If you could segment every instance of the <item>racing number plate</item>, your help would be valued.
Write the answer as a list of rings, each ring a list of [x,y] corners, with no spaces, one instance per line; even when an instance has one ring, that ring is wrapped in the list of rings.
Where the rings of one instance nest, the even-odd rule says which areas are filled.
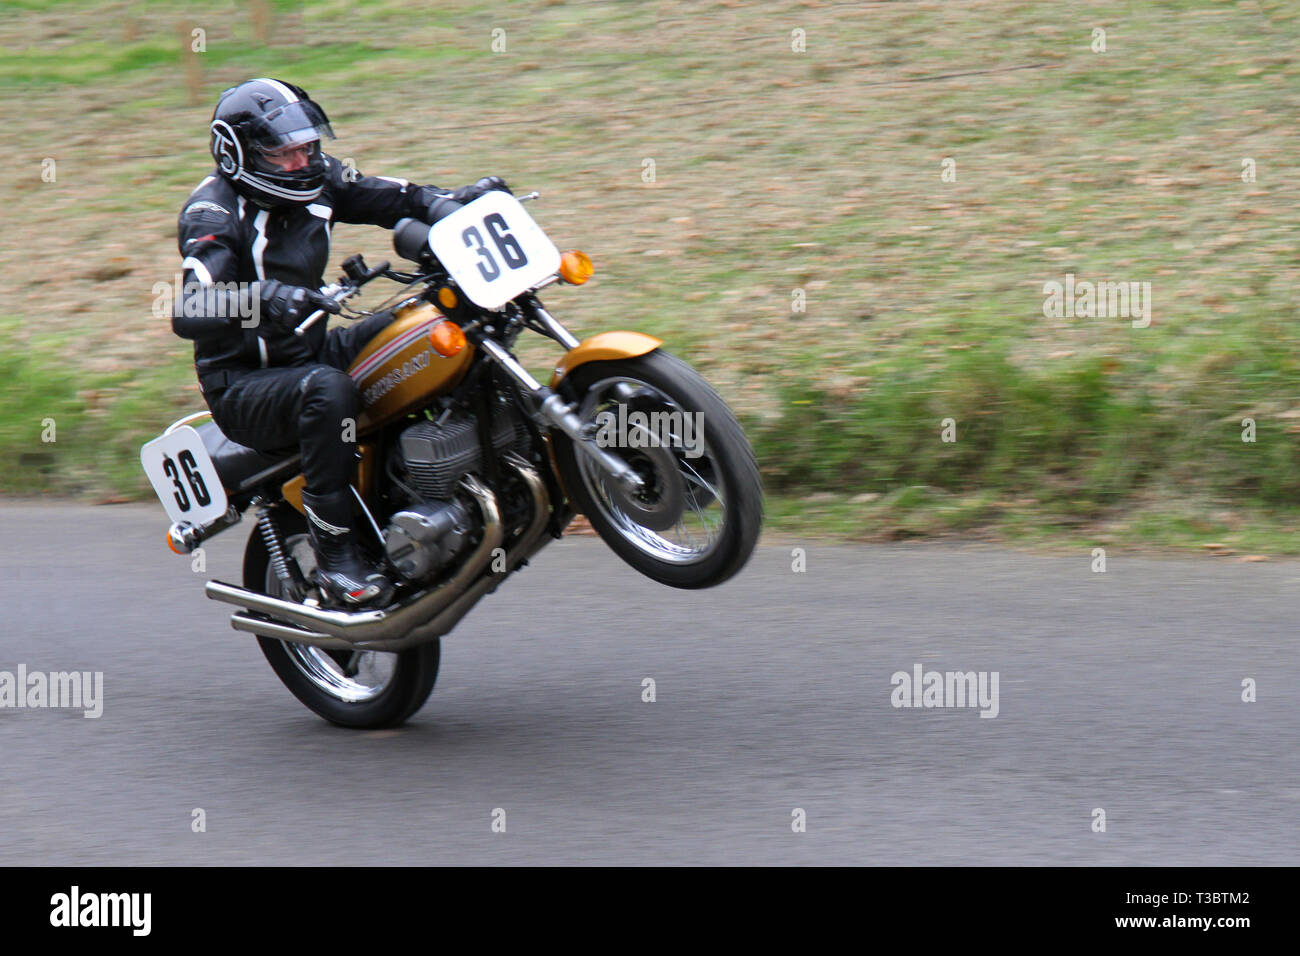
[[[147,443],[141,449],[141,464],[169,517],[175,522],[185,521],[196,526],[203,526],[222,516],[228,508],[227,498],[216,469],[197,431],[189,426],[182,426]]]
[[[558,272],[561,262],[557,248],[513,196],[494,189],[436,223],[429,232],[428,243],[431,250],[468,298],[481,308],[496,309]]]

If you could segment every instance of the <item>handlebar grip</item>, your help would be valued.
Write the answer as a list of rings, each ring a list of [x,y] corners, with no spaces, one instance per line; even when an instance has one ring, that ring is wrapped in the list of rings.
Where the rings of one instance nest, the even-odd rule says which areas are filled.
[[[327,314],[325,310],[321,309],[313,313],[294,329],[295,336],[301,336],[317,321],[323,316]]]

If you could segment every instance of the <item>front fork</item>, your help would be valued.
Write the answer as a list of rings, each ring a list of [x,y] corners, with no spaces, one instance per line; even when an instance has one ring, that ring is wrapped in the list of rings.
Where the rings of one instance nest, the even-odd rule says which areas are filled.
[[[534,399],[537,409],[536,418],[567,435],[579,451],[587,456],[629,493],[639,492],[644,486],[644,480],[626,462],[597,445],[582,421],[574,412],[574,407],[549,387],[537,381],[513,356],[507,349],[484,333],[476,337],[475,345],[504,370]],[[571,349],[580,343],[562,325],[538,306],[536,311],[560,343]]]

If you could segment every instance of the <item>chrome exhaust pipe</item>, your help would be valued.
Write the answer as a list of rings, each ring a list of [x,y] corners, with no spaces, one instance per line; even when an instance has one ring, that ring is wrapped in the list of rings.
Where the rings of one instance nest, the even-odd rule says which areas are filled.
[[[312,645],[326,649],[346,650],[353,648],[351,643],[328,635],[281,623],[252,617],[242,611],[231,616],[231,624],[235,630],[247,632],[260,636]]]
[[[440,637],[450,632],[481,598],[495,589],[499,582],[498,577],[485,577],[476,582],[432,620],[423,625],[406,637],[395,641],[385,642],[383,646],[366,645],[366,649],[394,651],[400,651]],[[527,548],[520,546],[514,552],[514,559],[516,564],[536,554],[547,542],[543,539],[531,542]]]
[[[303,629],[303,636],[290,636],[283,633],[284,624],[263,628],[266,623],[239,613],[232,617],[232,626],[239,630],[308,643],[325,638],[338,638],[346,648],[363,641],[367,643],[397,640],[439,613],[467,588],[491,561],[493,551],[501,545],[504,535],[499,508],[494,494],[472,476],[466,476],[460,483],[476,500],[483,515],[485,528],[482,540],[458,571],[440,587],[417,596],[395,609],[351,612],[332,610],[291,602],[218,581],[209,581],[204,588],[209,598],[280,619]],[[537,477],[534,471],[531,478],[521,469],[521,475],[530,482]]]

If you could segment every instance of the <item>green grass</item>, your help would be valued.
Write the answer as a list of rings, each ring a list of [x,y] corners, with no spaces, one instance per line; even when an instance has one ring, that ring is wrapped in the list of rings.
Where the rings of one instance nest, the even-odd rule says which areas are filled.
[[[202,407],[201,399],[188,391],[192,372],[186,367],[151,366],[142,373],[123,371],[76,377],[53,358],[53,347],[38,341],[35,349],[20,346],[11,324],[0,326],[0,377],[6,384],[0,395],[0,451],[9,466],[0,470],[0,494],[29,495],[39,493],[75,494],[99,498],[140,495],[139,446],[156,436],[171,419]]]
[[[1288,552],[1300,485],[1300,347],[1294,290],[1300,286],[1298,7],[1275,0],[1234,3],[1188,0],[1052,5],[1019,0],[808,5],[801,2],[519,3],[273,2],[259,38],[257,4],[153,2],[9,3],[0,13],[0,121],[8,175],[1,177],[0,304],[0,452],[8,463],[0,491],[142,496],[150,493],[136,463],[137,447],[178,415],[202,406],[188,369],[189,347],[149,314],[150,287],[177,269],[173,221],[188,189],[209,170],[204,127],[217,92],[249,75],[278,75],[304,85],[325,104],[341,137],[330,149],[368,171],[454,186],[491,172],[544,195],[532,211],[561,247],[585,248],[598,266],[592,284],[547,295],[548,307],[580,333],[627,327],[654,333],[713,380],[747,426],[772,496],[773,528],[882,539],[953,534],[1045,543],[1099,540],[1198,548],[1206,537]],[[1118,319],[1045,319],[1041,286],[1070,272],[1082,279],[1151,282],[1156,321],[1145,330]],[[379,230],[341,226],[333,255],[392,256]],[[189,59],[180,42],[196,26],[206,30],[207,52]],[[524,353],[530,368],[546,369],[555,352],[534,346]],[[58,420],[58,443],[40,442],[40,420]],[[806,30],[807,53],[790,52],[790,29]],[[41,183],[39,162],[57,160],[58,182]],[[1107,52],[1088,49],[1093,27],[1107,29]],[[642,159],[656,159],[657,183],[641,182]],[[1256,442],[1241,442],[1243,417],[1256,419]],[[1241,182],[1242,158],[1257,162],[1257,181]],[[956,420],[957,441],[940,441],[942,419]],[[506,30],[507,52],[491,52],[492,30]],[[940,179],[941,160],[957,161],[957,181]],[[807,309],[791,312],[796,288]]]

